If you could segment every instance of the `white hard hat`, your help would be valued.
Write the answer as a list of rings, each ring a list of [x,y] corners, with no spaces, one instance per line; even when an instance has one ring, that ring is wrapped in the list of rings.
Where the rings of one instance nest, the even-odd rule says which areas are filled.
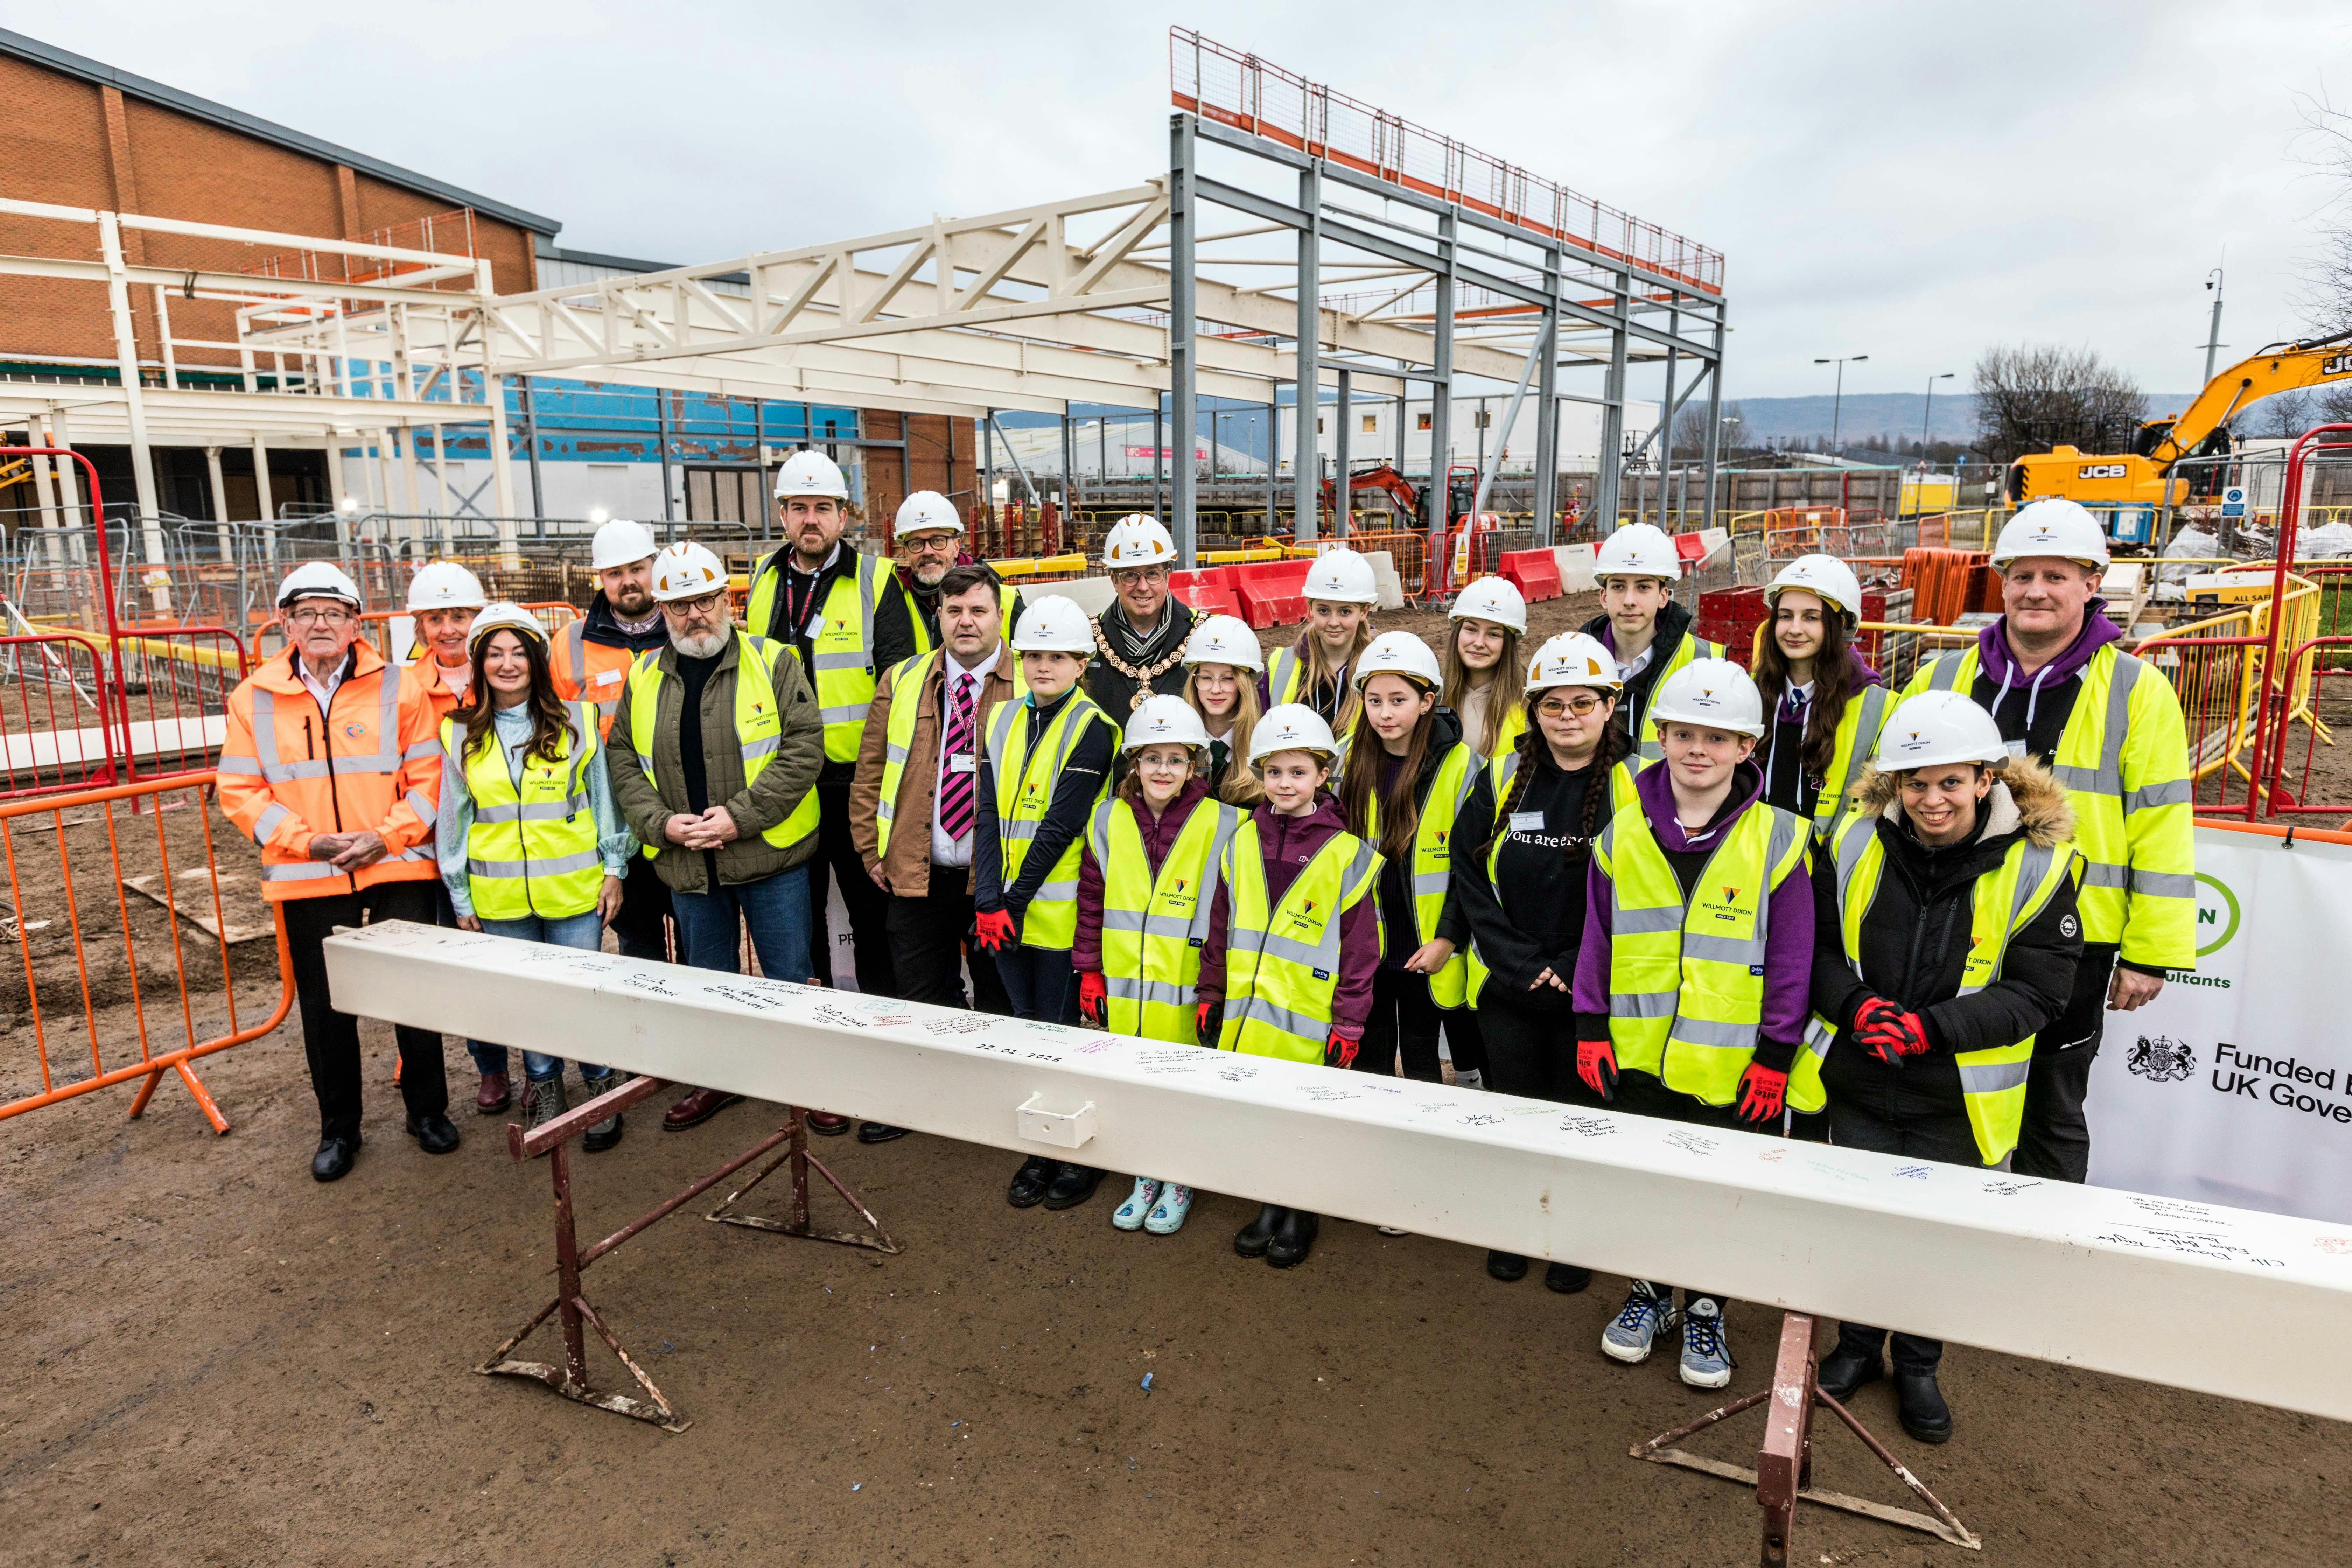
[[[1181,661],[1188,668],[1208,663],[1221,663],[1258,671],[1265,669],[1264,653],[1255,634],[1240,617],[1214,614],[1201,620],[1191,632]]]
[[[1672,672],[1660,682],[1646,716],[1658,725],[1676,721],[1760,738],[1765,729],[1760,696],[1750,676],[1737,664],[1726,658],[1697,658]]]
[[[1993,717],[1966,694],[1956,690],[1927,690],[1909,697],[1897,705],[1880,731],[1874,760],[1882,770],[1893,772],[1964,761],[2005,769],[2011,755]]]
[[[534,638],[544,647],[550,638],[547,629],[535,615],[517,604],[502,601],[488,605],[475,619],[468,630],[467,646],[470,654],[487,636],[500,629],[511,629]]]
[[[1356,660],[1351,683],[1360,690],[1372,676],[1386,673],[1404,677],[1433,690],[1442,688],[1444,677],[1437,658],[1422,637],[1406,632],[1390,632],[1375,637]]]
[[[645,560],[656,553],[660,547],[650,530],[639,522],[628,520],[614,520],[601,526],[593,539],[591,570],[599,572]]]
[[[1849,565],[1832,555],[1816,553],[1801,556],[1781,570],[1763,591],[1767,604],[1777,605],[1779,595],[1784,589],[1796,588],[1812,593],[1843,615],[1850,628],[1861,620],[1862,595],[1858,578]]]
[[[1154,695],[1147,698],[1129,718],[1124,733],[1124,750],[1131,752],[1153,744],[1172,743],[1196,749],[1206,749],[1211,743],[1201,718],[1183,698],[1168,695]]]
[[[1990,563],[1998,571],[2002,571],[2018,559],[2038,556],[2053,556],[2074,561],[2094,571],[2105,571],[2110,561],[2106,534],[2096,517],[2077,501],[2055,498],[2032,501],[2019,510],[2001,530]]]
[[[1276,705],[1261,718],[1252,734],[1247,761],[1254,765],[1275,752],[1296,750],[1315,752],[1328,760],[1337,755],[1338,747],[1328,723],[1310,707],[1297,702]]]
[[[823,497],[846,500],[849,492],[841,468],[827,456],[812,448],[793,452],[778,468],[774,495],[779,500],[793,497]]]
[[[1041,651],[1061,651],[1088,657],[1096,650],[1093,626],[1084,610],[1072,599],[1057,595],[1041,595],[1026,605],[1014,629],[1011,646],[1016,652]]]
[[[1341,548],[1328,552],[1317,557],[1307,574],[1301,592],[1307,600],[1339,603],[1360,603],[1369,605],[1377,604],[1378,594],[1371,567],[1363,556],[1350,549]]]
[[[1557,687],[1581,686],[1615,692],[1622,689],[1622,674],[1612,652],[1597,639],[1580,631],[1559,634],[1546,642],[1529,662],[1525,690],[1529,695]]]
[[[1138,512],[1122,518],[1105,533],[1101,564],[1111,570],[1173,563],[1179,558],[1171,535],[1157,518]]]
[[[344,572],[331,563],[313,562],[296,567],[283,581],[276,599],[277,606],[283,608],[304,597],[320,596],[340,599],[357,610],[363,610],[363,601],[359,588]]]
[[[479,609],[488,604],[486,594],[475,574],[460,564],[446,561],[430,563],[419,569],[408,586],[405,607],[410,614],[430,609],[458,608]]]
[[[1619,575],[1656,577],[1673,583],[1682,576],[1682,563],[1671,537],[1653,524],[1636,523],[1620,528],[1600,542],[1591,569],[1596,578]]]
[[[948,531],[960,535],[966,531],[964,521],[951,502],[936,491],[920,490],[910,494],[899,504],[895,518],[895,531],[898,535]]]
[[[1527,628],[1526,601],[1519,589],[1505,578],[1489,575],[1471,584],[1457,595],[1449,613],[1451,619],[1473,617],[1497,623],[1524,635]]]
[[[655,557],[652,595],[657,602],[675,602],[700,597],[727,589],[728,578],[723,565],[716,555],[700,544],[686,542],[665,546]]]

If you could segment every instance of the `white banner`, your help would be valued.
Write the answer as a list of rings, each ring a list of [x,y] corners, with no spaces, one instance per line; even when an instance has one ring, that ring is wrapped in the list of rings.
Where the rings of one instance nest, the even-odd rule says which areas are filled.
[[[2155,1001],[2134,1014],[2111,1013],[2092,1077],[2087,1110],[2092,1140],[2090,1180],[2096,1184],[2337,1222],[2352,1222],[2352,1001],[2338,985],[2352,970],[2352,847],[2200,826],[2197,833],[2200,964],[2194,974],[2176,972]]]

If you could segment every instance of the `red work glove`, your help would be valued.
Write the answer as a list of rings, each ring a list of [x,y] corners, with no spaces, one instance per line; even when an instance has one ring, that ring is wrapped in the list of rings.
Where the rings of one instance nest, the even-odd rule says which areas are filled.
[[[1916,1013],[1898,1010],[1890,1003],[1855,1031],[1855,1040],[1890,1066],[1901,1067],[1904,1057],[1924,1054],[1930,1048],[1922,1021]]]
[[[1740,1081],[1741,1095],[1738,1114],[1741,1120],[1753,1123],[1763,1123],[1780,1117],[1785,1109],[1785,1093],[1790,1074],[1750,1062]]]
[[[1578,1074],[1581,1080],[1605,1101],[1613,1100],[1613,1090],[1620,1074],[1610,1040],[1591,1040],[1579,1039],[1578,1044]]]
[[[1350,1068],[1358,1054],[1359,1042],[1346,1037],[1335,1031],[1328,1038],[1325,1058],[1325,1066],[1344,1068]]]
[[[1218,1047],[1222,1031],[1223,1005],[1222,1001],[1203,1001],[1196,1005],[1196,1037],[1201,1046],[1214,1048]]]
[[[1010,912],[1000,910],[980,913],[976,918],[976,943],[984,950],[993,952],[1015,943],[1018,935]]]
[[[1081,972],[1079,978],[1079,1005],[1082,1016],[1090,1022],[1104,1022],[1108,992],[1105,976],[1100,972]]]

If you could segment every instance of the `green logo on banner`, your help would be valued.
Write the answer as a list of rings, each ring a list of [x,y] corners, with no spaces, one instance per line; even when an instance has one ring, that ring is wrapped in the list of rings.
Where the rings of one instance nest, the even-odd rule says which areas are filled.
[[[2196,921],[2199,942],[2198,956],[2201,959],[2226,946],[2235,936],[2241,922],[2241,910],[2235,896],[2226,885],[2210,874],[2199,873],[2195,879],[2199,885]]]

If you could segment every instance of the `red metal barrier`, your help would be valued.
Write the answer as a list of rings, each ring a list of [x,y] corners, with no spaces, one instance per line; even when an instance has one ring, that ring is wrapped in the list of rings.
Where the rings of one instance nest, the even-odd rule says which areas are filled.
[[[6,751],[5,796],[17,797],[104,786],[116,782],[116,761],[110,740],[106,675],[99,647],[91,637],[61,633],[0,637],[0,658],[13,677],[13,699],[0,694],[0,742]]]

